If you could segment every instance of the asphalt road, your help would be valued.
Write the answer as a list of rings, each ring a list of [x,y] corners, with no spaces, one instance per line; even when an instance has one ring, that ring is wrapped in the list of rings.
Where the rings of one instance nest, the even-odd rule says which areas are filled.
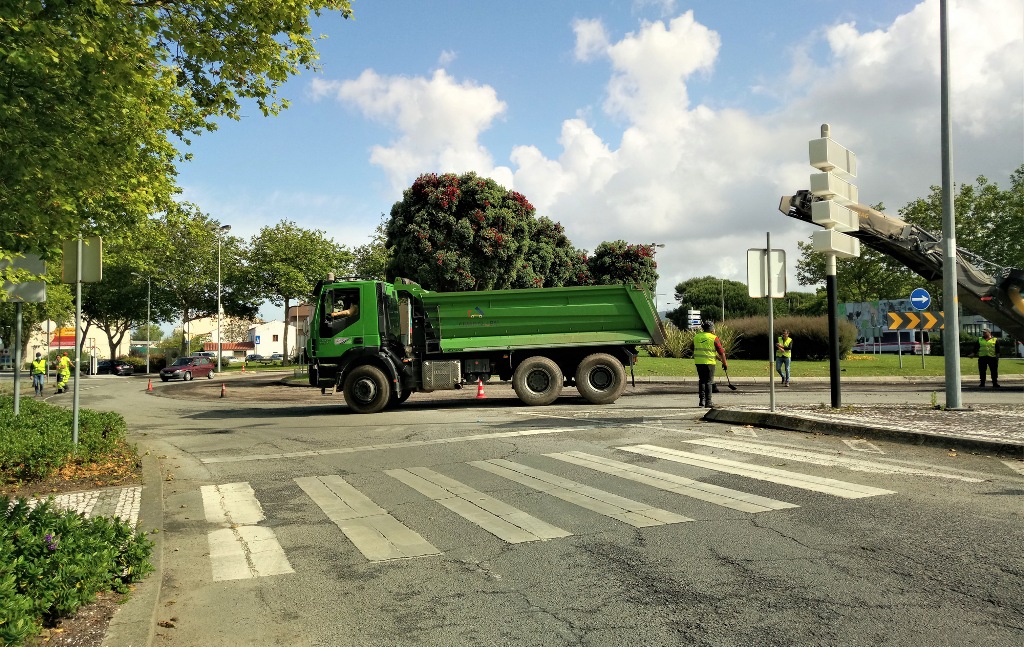
[[[150,395],[139,380],[110,378],[83,384],[82,405],[124,413],[135,441],[159,458],[163,490],[163,563],[155,645],[535,645],[539,646],[704,645],[954,645],[1017,646],[1024,643],[1024,559],[1020,550],[1024,475],[999,457],[875,440],[744,428],[702,421],[687,389],[651,386],[600,408],[568,396],[547,407],[521,407],[504,386],[489,386],[483,401],[473,391],[415,396],[398,409],[371,416],[350,414],[339,396],[245,380],[226,380],[226,398],[219,398],[220,381],[156,384]],[[847,395],[868,402],[897,398],[927,400],[935,388],[859,385]],[[828,387],[795,385],[780,398],[828,398]],[[723,397],[767,398],[752,385]]]

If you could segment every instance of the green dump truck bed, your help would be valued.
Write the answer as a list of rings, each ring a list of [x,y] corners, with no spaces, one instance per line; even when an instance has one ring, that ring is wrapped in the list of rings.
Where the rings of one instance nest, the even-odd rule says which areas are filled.
[[[440,335],[440,347],[443,352],[550,347],[567,347],[612,344],[639,345],[664,343],[664,332],[649,294],[641,288],[622,285],[595,286],[445,293],[423,291],[418,294],[431,325]]]

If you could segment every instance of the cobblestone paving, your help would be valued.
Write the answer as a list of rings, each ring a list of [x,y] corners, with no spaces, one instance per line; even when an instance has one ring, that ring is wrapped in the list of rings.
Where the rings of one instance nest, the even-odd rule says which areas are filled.
[[[88,518],[103,516],[117,517],[130,523],[133,527],[137,527],[139,510],[142,493],[142,486],[111,488],[58,495],[52,496],[52,504],[62,509],[76,511]],[[29,504],[33,506],[46,499],[33,499]]]

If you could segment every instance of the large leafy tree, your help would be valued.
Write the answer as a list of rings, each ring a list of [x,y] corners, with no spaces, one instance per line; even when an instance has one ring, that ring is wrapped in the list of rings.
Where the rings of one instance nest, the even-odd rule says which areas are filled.
[[[625,284],[641,285],[653,293],[655,289],[658,277],[654,260],[654,247],[649,244],[630,244],[622,240],[600,243],[587,262],[593,283],[598,285]]]
[[[252,241],[250,254],[252,275],[261,294],[268,297],[274,305],[283,305],[286,313],[293,299],[303,299],[309,296],[317,281],[325,278],[328,273],[343,274],[350,273],[356,257],[343,246],[326,237],[325,232],[305,230],[288,221],[283,221],[272,227],[264,227]],[[288,362],[288,329],[286,325],[283,337],[282,354]]]
[[[310,15],[332,10],[350,16],[350,0],[236,0],[229,2],[151,0],[129,1],[11,0],[0,5],[0,148],[4,158],[0,168],[0,253],[27,251],[48,253],[63,240],[94,233],[114,237],[165,207],[174,190],[174,165],[181,158],[176,146],[194,135],[215,128],[217,117],[239,118],[242,103],[249,99],[265,114],[275,114],[287,104],[277,94],[282,83],[303,68],[315,67],[317,39],[310,30]]]
[[[143,275],[151,277],[153,307],[163,313],[168,307],[179,316],[185,331],[189,322],[199,318],[216,316],[218,296],[218,223],[190,203],[175,203],[157,219],[145,221],[136,238],[140,254],[146,261]],[[247,260],[249,252],[241,239],[225,235],[220,239],[221,275],[220,293],[223,310],[229,316],[252,318],[257,314],[261,297]]]
[[[356,276],[377,280],[386,280],[386,271],[390,256],[386,243],[386,222],[383,221],[376,227],[369,243],[358,246],[353,250]]]
[[[386,270],[389,280],[398,277],[412,278],[428,289],[443,291],[462,291],[512,288],[534,278],[527,256],[535,226],[533,205],[519,193],[506,190],[493,180],[479,177],[474,173],[461,174],[422,174],[403,194],[403,199],[394,205],[386,229],[386,244],[392,254]]]

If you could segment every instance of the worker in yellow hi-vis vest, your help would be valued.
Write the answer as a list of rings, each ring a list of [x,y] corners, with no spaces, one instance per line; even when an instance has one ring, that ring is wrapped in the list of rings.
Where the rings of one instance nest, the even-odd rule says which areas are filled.
[[[67,351],[64,351],[57,364],[57,375],[56,394],[64,393],[67,389],[67,385],[70,378],[72,368],[74,364],[68,356]]]
[[[712,408],[712,386],[716,365],[716,356],[722,363],[723,369],[727,371],[727,362],[724,348],[719,338],[714,334],[715,324],[710,321],[703,321],[702,326],[702,331],[695,334],[693,340],[693,356],[698,376],[699,407]]]
[[[999,388],[998,377],[998,363],[997,340],[988,328],[983,328],[982,333],[982,337],[978,338],[979,349],[978,352],[978,364],[980,379],[980,388],[985,387],[986,379],[986,368],[991,375],[992,383],[993,388]]]
[[[782,380],[782,386],[788,387],[790,383],[790,377],[792,350],[792,339],[789,334],[789,331],[784,329],[778,338],[775,347],[775,358],[776,370]]]

